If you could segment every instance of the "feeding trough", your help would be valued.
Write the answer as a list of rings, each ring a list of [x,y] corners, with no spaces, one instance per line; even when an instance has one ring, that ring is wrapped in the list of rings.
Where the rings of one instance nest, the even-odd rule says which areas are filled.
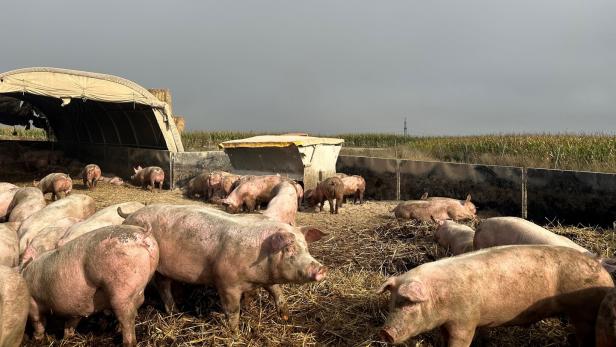
[[[303,182],[304,189],[314,189],[318,182],[335,174],[336,162],[344,139],[315,137],[300,135],[264,135],[224,142],[219,145],[228,156],[235,173],[249,175],[258,175],[279,174]]]

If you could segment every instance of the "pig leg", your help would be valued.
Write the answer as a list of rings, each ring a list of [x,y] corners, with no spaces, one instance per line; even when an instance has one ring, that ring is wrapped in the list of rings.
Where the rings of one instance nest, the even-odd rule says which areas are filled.
[[[276,305],[279,314],[283,320],[287,321],[289,318],[289,312],[281,289],[279,285],[275,284],[273,285],[265,286],[265,288],[269,293],[273,299]]]
[[[253,212],[255,209],[256,201],[252,199],[246,199],[245,202],[246,207],[248,212]]]
[[[77,326],[81,319],[81,317],[71,317],[66,320],[64,328],[64,333],[63,337],[66,338],[71,337],[75,335],[75,330]]]
[[[175,313],[177,311],[175,301],[174,301],[171,289],[172,280],[158,273],[155,273],[154,282],[156,288],[163,302],[165,307],[165,311],[169,314]]]
[[[590,346],[594,345],[595,341],[595,330],[594,325],[595,321],[595,317],[580,317],[581,315],[571,315],[570,318],[571,322],[575,329],[575,333],[578,346]]]
[[[33,336],[35,340],[42,340],[44,336],[45,332],[45,317],[41,312],[35,300],[31,298],[30,300],[29,317],[30,320],[34,329]]]
[[[330,213],[333,214],[334,214],[334,208],[333,199],[329,198],[327,199],[330,207]]]
[[[141,300],[138,299],[132,300],[125,298],[116,297],[111,299],[111,305],[116,316],[120,324],[123,338],[123,346],[128,347],[136,346],[137,344],[135,330],[135,321],[138,305],[135,305],[140,301],[144,301],[142,296]]]
[[[446,337],[448,347],[467,347],[471,345],[475,332],[476,325],[465,325],[453,323],[444,327],[447,333],[445,337]]]
[[[161,182],[163,181],[159,182],[159,192],[162,192],[163,182]]]
[[[219,296],[221,300],[222,307],[228,321],[229,328],[235,333],[237,333],[239,329],[240,305],[241,298],[242,292],[239,288],[231,287],[227,287],[219,283],[218,288]]]

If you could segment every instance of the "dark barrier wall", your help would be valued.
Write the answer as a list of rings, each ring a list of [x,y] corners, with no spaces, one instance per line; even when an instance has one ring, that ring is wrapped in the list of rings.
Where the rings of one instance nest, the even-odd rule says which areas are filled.
[[[350,174],[361,175],[366,181],[366,185],[365,198],[379,200],[397,200],[397,173],[398,165],[396,159],[389,159],[365,157],[353,156],[339,156],[336,166],[336,171]]]
[[[228,156],[222,151],[212,151],[208,152],[184,152],[172,153],[173,181],[173,186],[177,188],[185,185],[187,181],[203,172],[209,172],[217,170],[228,171],[232,171],[232,167]]]
[[[543,223],[547,220],[556,220],[564,224],[576,224],[612,226],[616,218],[616,174],[540,169],[532,169],[528,168],[527,176],[528,218],[533,221]]]
[[[127,179],[134,174],[133,168],[139,165],[143,167],[150,166],[160,166],[165,172],[165,186],[169,188],[171,180],[171,167],[170,152],[166,150],[159,150],[136,148],[120,146],[88,145],[82,145],[77,148],[67,150],[67,155],[79,158],[84,164],[95,163],[99,165],[104,175],[114,174]]]
[[[412,200],[419,199],[424,192],[428,192],[430,196],[437,196],[454,197],[463,200],[469,192],[472,196],[472,200],[480,211],[488,211],[492,214],[522,216],[522,169],[517,167],[496,166],[404,160],[400,160],[400,200]]]

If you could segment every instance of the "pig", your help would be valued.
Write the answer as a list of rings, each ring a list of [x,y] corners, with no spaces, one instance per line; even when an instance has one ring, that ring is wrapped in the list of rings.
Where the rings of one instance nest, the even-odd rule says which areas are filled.
[[[596,347],[612,347],[616,346],[616,289],[611,289],[602,301],[598,312],[595,330],[596,342]]]
[[[342,179],[343,178],[348,177],[348,175],[344,173],[335,173],[335,175],[334,176]]]
[[[9,207],[15,195],[19,189],[20,188],[15,188],[8,190],[4,191],[0,191],[0,222],[5,221],[7,217],[9,209]]]
[[[224,171],[213,171],[208,175],[206,180],[207,192],[207,197],[212,200],[226,197],[231,191],[231,187],[233,184],[233,180],[240,177]],[[231,177],[225,181],[227,182],[228,189],[224,189],[223,185],[226,177]]]
[[[82,176],[84,186],[87,186],[88,189],[91,190],[95,188],[98,181],[101,180],[101,170],[99,166],[95,164],[87,164],[83,169],[81,173],[81,178]]]
[[[65,197],[71,193],[72,189],[72,179],[67,174],[61,173],[51,173],[43,178],[41,181],[33,181],[33,186],[40,188],[43,194],[52,193],[52,200],[54,201],[61,198],[61,193],[63,193]]]
[[[134,175],[130,177],[134,184],[140,186],[145,189],[153,190],[156,186],[157,183],[161,192],[165,176],[163,169],[159,167],[153,166],[143,168],[140,166],[136,167],[138,168],[134,168]]]
[[[21,263],[26,263],[32,258],[34,254],[40,254],[44,252],[52,250],[58,247],[58,242],[65,233],[68,228],[82,220],[80,219],[71,217],[67,217],[53,222],[51,225],[46,227],[41,230],[33,237],[31,241],[24,245],[24,249],[20,249],[21,259]]]
[[[33,214],[44,208],[47,204],[43,194],[40,189],[32,187],[28,187],[24,188],[20,188],[15,194],[7,210],[8,222],[16,222],[20,223],[24,221]]]
[[[58,242],[58,247],[62,246],[68,242],[82,235],[105,226],[116,225],[121,225],[125,219],[118,215],[117,210],[120,206],[125,213],[132,213],[145,206],[144,204],[137,202],[127,202],[109,206],[98,211],[83,221],[70,226]]]
[[[40,254],[33,253],[32,260],[22,265],[22,273],[29,287],[31,296],[29,317],[34,329],[34,338],[39,341],[45,334],[44,315],[51,313],[69,318],[65,324],[64,337],[74,335],[74,330],[82,317],[87,317],[94,313],[109,309],[114,313],[120,324],[124,346],[136,346],[135,325],[135,317],[138,309],[144,301],[144,289],[153,276],[159,260],[158,244],[150,232],[140,227],[121,225],[100,228],[67,243],[62,247]]]
[[[240,185],[253,179],[259,176],[251,175],[228,175],[223,178],[222,185],[223,192],[225,197],[227,196]]]
[[[161,253],[155,283],[168,312],[174,312],[176,307],[170,290],[171,280],[203,285],[213,285],[217,288],[230,328],[236,332],[239,325],[240,300],[242,293],[249,292],[263,286],[274,299],[277,308],[283,319],[288,319],[288,311],[279,283],[302,283],[324,280],[327,269],[311,256],[308,250],[308,243],[320,240],[325,234],[313,227],[294,227],[284,223],[270,220],[260,215],[232,215],[216,209],[191,205],[151,204],[129,215],[124,215],[120,208],[118,213],[126,218],[123,224],[140,226],[152,231],[160,246]]]
[[[4,192],[5,191],[14,189],[19,188],[19,187],[13,184],[5,182],[0,182],[0,192]]]
[[[241,184],[230,193],[226,198],[221,200],[222,205],[225,206],[226,210],[231,213],[238,213],[244,204],[249,212],[254,211],[256,206],[262,202],[268,203],[273,198],[273,188],[282,182],[283,178],[277,175],[267,175],[265,176],[258,176]]]
[[[297,208],[299,212],[304,196],[304,192],[303,188],[298,182],[291,180],[291,182],[294,186],[296,190],[297,196],[297,204],[298,202]]]
[[[470,193],[466,200],[462,201],[453,199],[413,200],[400,203],[397,207],[392,210],[398,219],[413,219],[422,222],[428,222],[433,219],[442,220],[451,219],[455,221],[468,220],[472,220],[476,218],[476,207],[470,200]]]
[[[478,224],[474,239],[474,245],[475,249],[481,249],[495,246],[508,245],[537,244],[541,244],[568,247],[583,253],[592,254],[588,250],[565,237],[555,234],[550,231],[522,218],[514,217],[494,217],[483,220]]]
[[[205,199],[205,200],[209,199],[209,178],[210,174],[204,172],[194,177],[188,181],[184,189],[185,195],[191,198],[199,196],[201,198]]]
[[[351,176],[346,176],[341,178],[344,185],[344,189],[345,203],[346,201],[346,196],[353,196],[353,203],[356,203],[359,199],[359,203],[362,204],[363,202],[363,197],[366,187],[366,183],[363,177],[356,175]]]
[[[475,231],[468,226],[456,223],[450,220],[439,220],[437,222],[438,226],[434,234],[436,242],[443,247],[451,251],[453,255],[457,255],[473,251],[474,247],[474,239]]]
[[[124,183],[123,179],[117,176],[109,177],[105,176],[101,176],[101,180],[104,182],[115,185],[123,185]]]
[[[545,318],[566,314],[575,328],[579,346],[592,346],[594,342],[594,326],[601,301],[614,286],[609,274],[596,259],[566,247],[539,245],[517,245],[513,246],[501,246],[423,264],[400,276],[389,278],[377,292],[391,291],[390,312],[384,326],[380,332],[381,338],[390,343],[400,343],[421,333],[440,327],[450,346],[470,346],[476,327],[492,327],[530,324]]]
[[[22,223],[18,230],[18,235],[20,239],[20,250],[25,249],[26,244],[30,242],[41,230],[48,226],[53,226],[53,222],[68,217],[78,218],[84,220],[95,212],[95,202],[91,197],[80,194],[74,194],[66,198],[52,203],[32,215]]]
[[[283,181],[274,188],[272,192],[274,196],[263,213],[263,215],[271,219],[291,225],[295,227],[295,219],[298,208],[297,204],[298,202],[296,186],[290,181]]]
[[[334,214],[338,214],[339,207],[341,207],[343,203],[344,191],[344,184],[340,178],[336,177],[331,177],[319,183],[310,196],[309,203],[311,207],[319,204],[319,210],[323,211],[324,200],[327,200],[330,207],[330,213]],[[335,199],[335,205],[333,204]]]
[[[27,284],[20,274],[16,270],[9,267],[0,265],[0,346],[5,347],[17,347],[21,345],[23,338],[28,315],[30,296]]]
[[[17,234],[17,229],[20,223],[0,223],[0,265],[4,266],[13,267],[18,265],[19,261],[19,244]]]

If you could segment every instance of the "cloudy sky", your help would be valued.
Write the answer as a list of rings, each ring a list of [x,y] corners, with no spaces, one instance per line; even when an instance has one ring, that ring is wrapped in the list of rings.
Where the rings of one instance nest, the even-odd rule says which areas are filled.
[[[185,115],[189,129],[219,130],[302,131],[321,133],[360,132],[401,132],[404,116],[412,134],[471,134],[517,132],[615,132],[616,126],[616,0],[512,0],[348,1],[337,0],[309,1],[99,1],[10,1],[2,5],[0,71],[33,66],[51,66],[107,73],[127,78],[147,87],[163,87],[172,89],[175,113]]]

